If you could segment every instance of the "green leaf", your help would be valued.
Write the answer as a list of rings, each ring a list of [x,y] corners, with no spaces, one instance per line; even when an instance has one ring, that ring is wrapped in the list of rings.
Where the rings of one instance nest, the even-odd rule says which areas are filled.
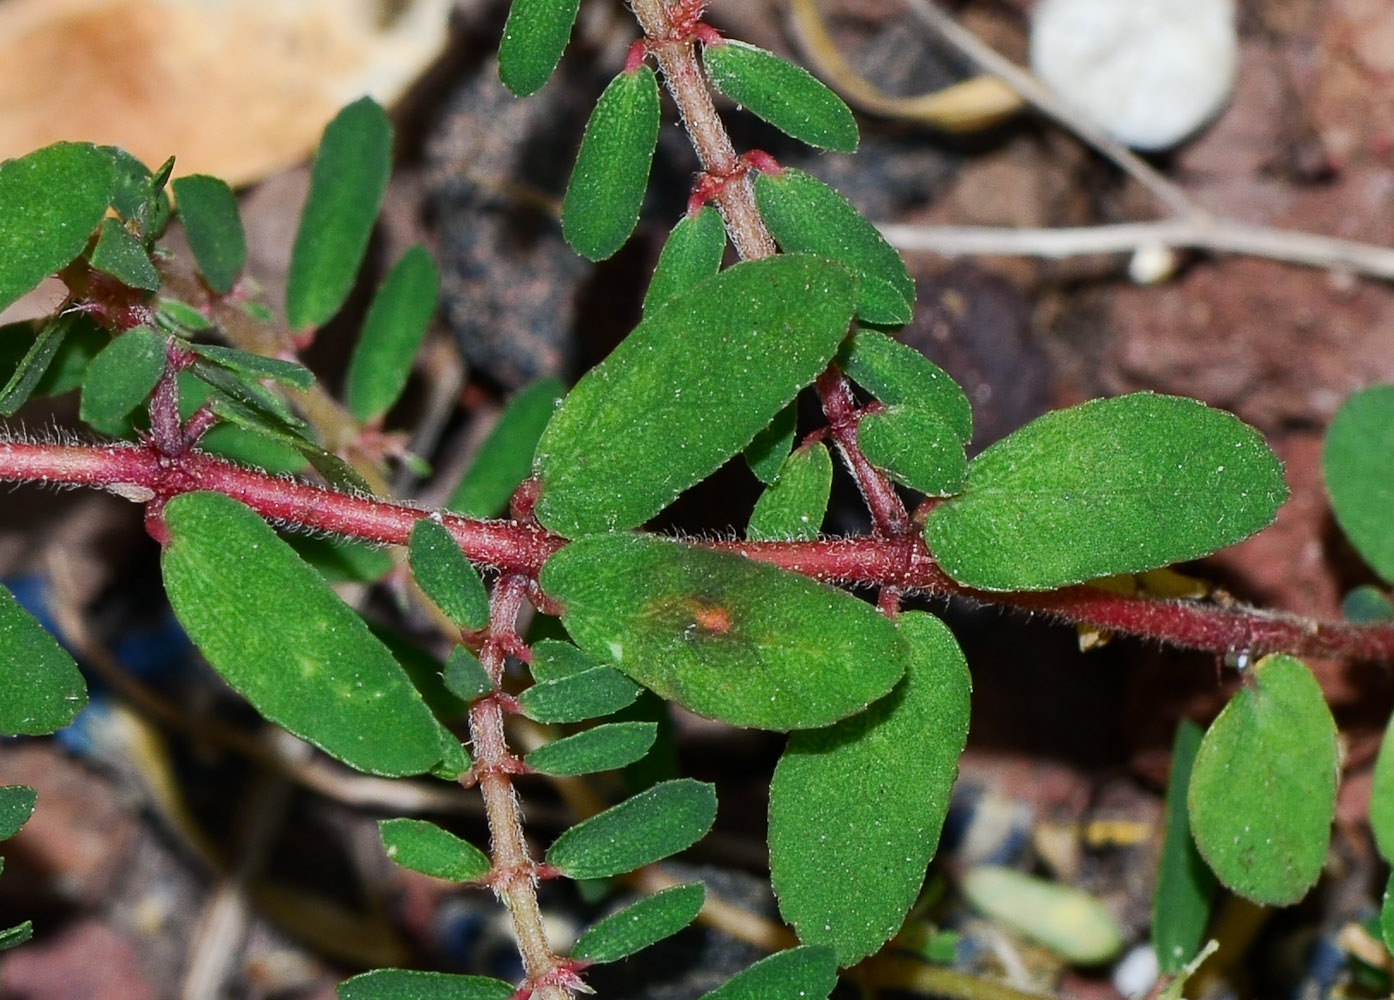
[[[1316,680],[1304,663],[1288,655],[1269,655],[1253,667],[1244,684],[1210,726],[1196,755],[1188,798],[1192,832],[1200,852],[1225,887],[1257,903],[1285,906],[1302,898],[1318,878],[1326,857],[1334,811],[1338,769],[1336,727]]]
[[[726,230],[719,211],[708,204],[695,215],[686,215],[674,227],[663,247],[645,296],[643,307],[645,312],[685,289],[715,275],[719,270],[726,244]]]
[[[236,462],[261,468],[268,471],[294,473],[305,470],[307,463],[297,446],[300,442],[297,436],[281,431],[278,425],[274,433],[267,433],[259,419],[253,415],[228,417],[228,411],[234,406],[205,382],[186,370],[178,374],[180,414],[185,419],[206,402],[225,420],[238,420],[217,424],[199,440],[198,447]],[[305,539],[296,541],[297,546],[303,544]]]
[[[359,340],[352,354],[346,381],[346,402],[355,419],[366,424],[385,415],[398,400],[407,383],[413,360],[422,342],[435,309],[439,291],[439,276],[434,259],[423,246],[416,245],[406,251],[389,272],[370,305]]]
[[[489,622],[489,597],[481,579],[448,530],[429,518],[421,518],[413,527],[408,544],[408,559],[413,576],[426,594],[457,627],[474,631],[484,628]]]
[[[918,351],[878,331],[858,328],[838,353],[837,362],[845,373],[879,400],[889,405],[908,404],[932,411],[953,428],[961,442],[967,443],[972,435],[972,418],[970,404],[962,388],[944,371]]]
[[[713,786],[691,779],[679,779],[659,784],[577,824],[559,835],[546,853],[546,861],[572,879],[603,878],[632,871],[689,848],[710,830],[716,815],[716,798]]]
[[[111,160],[114,168],[110,196],[110,205],[122,219],[134,224],[133,233],[149,248],[166,227],[170,214],[170,200],[165,188],[173,168],[173,157],[169,158],[154,174],[147,165],[125,150],[114,146],[99,146],[99,150]]]
[[[254,379],[269,379],[302,390],[310,389],[314,382],[314,375],[303,365],[238,349],[210,344],[190,344],[188,348],[197,355],[233,372]]]
[[[246,261],[247,247],[236,198],[231,188],[220,178],[199,174],[174,179],[172,186],[186,234],[204,280],[212,291],[222,296],[231,291]]]
[[[471,517],[495,517],[505,510],[514,490],[531,472],[532,459],[537,443],[565,392],[559,380],[548,378],[530,384],[514,396],[481,446],[446,504],[447,509]]]
[[[84,376],[80,412],[80,418],[102,432],[115,434],[120,433],[125,417],[135,408],[145,402],[164,372],[166,361],[166,338],[145,327],[136,327],[116,337],[91,361]]]
[[[803,946],[773,954],[757,962],[734,976],[723,985],[703,995],[701,1000],[826,1000],[837,984],[837,966],[832,949],[819,946]]]
[[[1394,858],[1394,734],[1394,716],[1390,716],[1373,771],[1369,817],[1377,848],[1382,858],[1387,862]]]
[[[770,539],[813,540],[819,536],[829,500],[833,473],[832,461],[826,446],[820,441],[793,452],[784,463],[776,481],[763,492],[752,511],[747,530],[747,538],[754,540]]]
[[[1337,522],[1356,550],[1386,583],[1394,583],[1394,533],[1390,529],[1390,517],[1394,507],[1394,386],[1376,386],[1351,395],[1338,411],[1327,434],[1323,455],[1323,475]]]
[[[599,665],[595,660],[585,654],[573,644],[557,640],[545,639],[537,642],[531,647],[532,657],[529,667],[534,679],[539,682],[561,679],[593,668]]]
[[[660,124],[659,88],[655,74],[646,64],[619,74],[602,94],[588,122],[562,205],[562,231],[568,243],[580,254],[595,262],[610,257],[627,241],[636,224],[646,188]]]
[[[864,712],[827,729],[794,733],[776,769],[770,791],[769,828],[771,879],[783,915],[805,943],[831,945],[839,965],[848,966],[880,949],[899,929],[921,889],[927,865],[935,853],[968,728],[970,679],[965,660],[950,631],[936,617],[920,612],[908,612],[899,617],[899,628],[910,648],[909,671],[893,693]]]
[[[777,478],[785,460],[790,453],[796,432],[797,420],[797,402],[791,402],[774,417],[767,427],[760,431],[744,450],[743,456],[755,477],[767,485],[773,484]]]
[[[336,990],[340,1000],[508,1000],[515,995],[515,987],[503,981],[484,977],[402,969],[377,969],[354,977],[340,984]]]
[[[571,776],[619,769],[642,758],[654,744],[658,728],[654,722],[621,722],[602,725],[550,743],[528,754],[525,760],[530,767],[539,772],[556,776]]]
[[[44,377],[63,344],[72,324],[59,315],[46,322],[19,362],[15,370],[0,391],[0,414],[6,417],[13,416],[28,400]]]
[[[34,789],[23,785],[0,786],[0,841],[14,836],[33,813],[37,797]]]
[[[550,723],[572,723],[611,714],[631,704],[638,695],[639,688],[619,671],[607,666],[598,666],[570,676],[536,683],[519,696],[519,705],[526,716],[536,721]]]
[[[339,310],[351,289],[363,258],[385,191],[391,165],[392,128],[382,107],[366,96],[344,108],[325,128],[313,165],[309,193],[294,242],[286,289],[286,315],[291,328],[298,330],[323,324]]]
[[[784,168],[777,174],[761,173],[754,182],[756,201],[770,231],[785,251],[821,254],[841,262],[860,278],[860,292],[856,307],[857,318],[868,323],[899,325],[911,320],[916,289],[899,254],[845,198],[818,179],[794,168]]]
[[[856,287],[848,272],[828,261],[799,255],[782,255],[741,263],[673,297],[651,312],[606,360],[582,377],[550,422],[539,443],[536,468],[543,485],[535,514],[546,527],[569,537],[636,526],[663,509],[684,490],[707,476],[743,447],[824,370],[846,332]]]
[[[867,460],[884,471],[894,480],[929,496],[944,497],[959,493],[967,474],[967,459],[957,434],[937,413],[914,404],[894,404],[881,411],[865,415],[858,424],[858,442]]]
[[[1117,956],[1123,945],[1121,930],[1111,912],[1099,900],[1085,892],[1002,867],[983,866],[970,870],[961,881],[960,888],[970,904],[998,924],[1036,942],[1069,963],[1086,966],[1102,964]]]
[[[0,586],[0,691],[0,735],[38,735],[53,732],[69,724],[87,702],[85,683],[74,661],[19,603],[8,589]]]
[[[781,730],[824,726],[859,711],[890,690],[905,671],[906,648],[894,626],[865,602],[825,584],[732,554],[685,545],[657,537],[603,534],[568,544],[546,563],[540,578],[544,591],[561,603],[563,624],[584,652],[611,663],[644,686],[694,712],[736,725]]]
[[[580,0],[513,0],[499,47],[499,74],[506,87],[516,96],[526,96],[538,90],[550,77],[557,65],[568,41],[578,12]]]
[[[156,291],[160,286],[160,277],[150,259],[149,253],[141,239],[129,231],[121,221],[113,218],[106,218],[100,227],[98,239],[90,255],[90,262],[93,268],[110,276],[129,287],[146,291]]]
[[[1186,398],[1138,393],[1117,398],[1096,400],[1045,415],[984,451],[971,463],[963,493],[932,511],[924,532],[932,555],[953,578],[968,586],[997,591],[1050,589],[1110,575],[1143,571],[1202,556],[1251,535],[1271,522],[1287,493],[1280,464],[1258,433],[1231,415]]]
[[[379,834],[388,857],[402,867],[434,877],[457,882],[472,882],[482,878],[492,869],[492,862],[486,854],[466,841],[433,823],[421,819],[399,818],[378,821]]]
[[[296,416],[282,399],[256,382],[257,375],[248,371],[235,369],[211,358],[202,357],[202,350],[195,350],[198,356],[186,370],[196,378],[210,385],[223,399],[237,407],[237,412],[228,411],[225,415],[272,434],[279,434],[296,441],[308,441],[304,436],[305,422]],[[196,345],[200,348],[208,345]]]
[[[62,269],[83,251],[92,232],[101,222],[110,198],[114,168],[112,160],[91,144],[58,143],[0,164],[0,311],[6,308],[49,276]]]
[[[463,646],[456,646],[452,650],[444,668],[443,679],[446,689],[454,696],[467,704],[493,692],[495,686],[488,673],[473,654]]]
[[[32,939],[33,931],[32,921],[25,921],[20,924],[0,931],[0,952],[16,947]]]
[[[1387,950],[1394,954],[1394,873],[1392,873],[1386,885],[1381,905],[1380,922],[1381,935]]]
[[[701,910],[705,897],[705,886],[698,881],[664,889],[602,919],[584,933],[572,950],[572,958],[597,964],[618,961],[676,933],[690,924]]]
[[[715,88],[744,108],[788,135],[811,146],[847,153],[855,152],[859,140],[858,129],[851,110],[836,94],[805,70],[778,57],[769,51],[738,41],[722,40],[702,46],[702,60],[708,76]]]
[[[1152,908],[1152,944],[1163,975],[1176,976],[1200,950],[1217,882],[1197,850],[1191,835],[1187,799],[1194,760],[1202,739],[1202,730],[1189,720],[1182,720],[1176,731],[1166,798],[1165,834]]]
[[[1341,609],[1342,616],[1349,622],[1360,625],[1372,625],[1384,623],[1394,620],[1394,602],[1387,593],[1379,588],[1368,585],[1362,585],[1354,588],[1346,594],[1342,600]]]
[[[231,498],[209,491],[177,495],[163,509],[169,540],[162,557],[165,586],[177,618],[214,668],[264,716],[351,766],[370,773],[393,776],[424,773],[443,757],[441,728],[386,648],[308,565],[253,512]]]

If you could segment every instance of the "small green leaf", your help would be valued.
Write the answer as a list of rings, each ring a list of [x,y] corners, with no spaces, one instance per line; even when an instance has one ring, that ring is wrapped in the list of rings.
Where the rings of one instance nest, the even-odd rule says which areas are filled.
[[[90,255],[90,262],[93,268],[110,276],[129,287],[146,291],[156,291],[160,286],[160,278],[141,239],[130,232],[120,220],[109,218],[104,220],[99,230],[98,239]]]
[[[447,782],[456,783],[469,771],[472,765],[471,757],[462,743],[457,739],[452,738],[448,732],[443,730],[441,743],[444,757],[432,767],[429,773],[433,776]]]
[[[0,693],[0,735],[38,735],[53,732],[69,724],[87,702],[85,683],[73,660],[27,611],[23,609],[9,590],[0,586]]]
[[[644,686],[694,712],[737,725],[780,730],[824,726],[859,711],[891,689],[905,671],[906,648],[894,626],[869,605],[840,590],[737,555],[684,545],[663,538],[617,535],[592,536],[566,546],[548,561],[540,577],[543,589],[563,605],[562,620],[582,651],[615,665]]]
[[[1384,623],[1394,620],[1394,602],[1384,590],[1370,585],[1362,585],[1354,588],[1346,594],[1342,600],[1341,609],[1342,616],[1350,623],[1360,625],[1372,625]]]
[[[785,168],[777,174],[760,174],[755,181],[756,202],[771,233],[785,251],[825,255],[843,264],[860,278],[860,292],[856,307],[857,318],[868,323],[899,325],[911,320],[916,289],[899,254],[845,198],[821,181],[795,168]]]
[[[32,939],[33,933],[32,921],[25,921],[20,924],[0,931],[0,952],[16,947]]]
[[[760,496],[751,515],[747,530],[747,538],[754,540],[772,539],[813,540],[819,536],[829,499],[833,474],[832,460],[825,445],[820,441],[792,452],[784,463],[778,477]]]
[[[859,140],[858,129],[852,112],[838,96],[804,69],[788,62],[768,51],[742,42],[724,39],[702,47],[702,60],[708,76],[715,88],[744,108],[788,135],[811,146],[847,153],[855,152]]]
[[[114,162],[91,144],[58,143],[0,164],[0,311],[5,309],[48,276],[62,269],[83,251],[92,232],[101,222],[112,193]]]
[[[918,351],[878,331],[858,328],[838,352],[837,363],[845,373],[879,400],[889,405],[908,404],[932,411],[952,427],[962,443],[967,443],[972,435],[972,418],[970,404],[962,388],[944,371]]]
[[[959,492],[967,475],[967,459],[957,434],[937,413],[914,404],[894,404],[881,411],[865,415],[858,425],[858,442],[867,460],[887,473],[892,479],[929,496],[946,497]]]
[[[446,504],[447,509],[471,517],[495,517],[505,510],[514,490],[531,473],[532,457],[539,439],[565,393],[559,380],[548,378],[530,384],[514,396],[481,446]]]
[[[645,312],[685,289],[715,275],[719,271],[726,244],[726,230],[719,211],[708,204],[695,215],[684,216],[674,227],[664,245],[646,293],[643,306]]]
[[[773,954],[757,962],[734,976],[723,985],[703,995],[700,1000],[818,1000],[826,1000],[837,984],[837,965],[832,949],[820,946],[803,946]]]
[[[563,233],[568,243],[580,254],[595,262],[610,257],[627,241],[636,224],[646,188],[660,124],[659,88],[655,74],[646,64],[620,74],[606,87],[589,119],[562,207]]]
[[[63,316],[51,317],[43,326],[20,360],[15,370],[0,390],[0,415],[11,417],[26,403],[44,377],[63,344],[66,336],[72,326]]]
[[[1390,716],[1373,771],[1369,818],[1377,848],[1382,858],[1387,862],[1394,858],[1394,734],[1394,716]]]
[[[579,722],[613,713],[632,703],[638,695],[639,687],[618,671],[609,666],[598,666],[570,676],[536,683],[519,696],[519,705],[526,716],[536,721],[550,723],[566,723]]]
[[[156,300],[155,328],[187,338],[192,333],[211,329],[213,325],[210,319],[193,306],[173,298],[161,297]]]
[[[492,869],[492,862],[485,853],[457,836],[431,822],[418,819],[398,818],[379,821],[379,833],[388,857],[402,867],[434,877],[457,882],[478,881]]]
[[[408,556],[412,574],[422,589],[456,626],[462,629],[477,630],[484,628],[489,622],[489,597],[483,583],[471,563],[465,558],[458,544],[447,529],[429,518],[423,518],[414,525],[409,539]]]
[[[1318,878],[1325,860],[1334,813],[1338,768],[1336,727],[1316,680],[1304,663],[1288,655],[1269,655],[1253,667],[1245,683],[1211,725],[1195,758],[1188,799],[1192,831],[1201,854],[1224,885],[1248,899],[1267,905],[1287,905],[1302,898]]]
[[[14,836],[33,813],[37,797],[35,789],[22,785],[0,786],[0,841]]]
[[[83,381],[80,418],[100,431],[115,434],[120,433],[125,417],[135,408],[145,402],[164,372],[166,361],[166,338],[148,328],[136,327],[114,338],[89,364]]]
[[[1069,963],[1087,966],[1102,964],[1117,956],[1123,945],[1122,933],[1113,915],[1098,899],[1082,891],[1002,867],[982,866],[969,871],[959,885],[971,905],[995,922],[1039,944]]]
[[[230,419],[247,420],[249,426],[259,427],[269,433],[285,435],[295,440],[304,441],[305,422],[295,415],[283,400],[257,382],[255,373],[230,367],[202,355],[202,349],[210,345],[196,345],[199,349],[194,352],[198,357],[186,370],[196,378],[210,385],[224,399],[237,406],[240,414],[227,414]]]
[[[148,247],[152,246],[155,239],[165,230],[170,214],[170,201],[165,188],[173,167],[173,157],[169,158],[154,174],[144,162],[125,150],[114,146],[99,146],[99,150],[111,159],[114,168],[110,198],[110,205],[122,219],[133,224],[133,233]]]
[[[207,175],[196,174],[174,179],[172,186],[178,205],[178,211],[196,261],[207,285],[219,296],[230,292],[245,264],[247,253],[246,241],[235,195],[230,187],[221,179]]]
[[[1191,833],[1186,800],[1195,757],[1202,741],[1202,730],[1189,720],[1182,720],[1175,735],[1166,800],[1165,834],[1152,908],[1152,942],[1162,975],[1173,976],[1179,974],[1197,953],[1202,943],[1216,886],[1215,879],[1196,849]]]
[[[568,41],[578,12],[580,0],[513,0],[499,47],[499,74],[504,84],[514,95],[522,97],[532,94],[547,82],[557,65]]]
[[[766,485],[773,485],[785,460],[790,454],[797,428],[797,402],[791,402],[773,418],[767,427],[760,431],[744,450],[743,456],[755,477]]]
[[[253,379],[269,379],[302,390],[308,389],[314,384],[314,375],[303,365],[242,350],[218,345],[201,343],[188,345],[193,353],[231,371]]]
[[[1323,454],[1323,475],[1337,522],[1356,550],[1386,583],[1394,583],[1394,533],[1390,529],[1390,513],[1394,508],[1394,386],[1376,386],[1351,395],[1338,411],[1328,431]]]
[[[865,711],[830,728],[793,734],[775,772],[770,792],[769,829],[771,878],[782,916],[795,927],[802,942],[832,946],[839,966],[847,966],[879,950],[899,929],[922,887],[926,868],[935,853],[968,728],[970,681],[965,659],[944,623],[923,612],[907,612],[898,619],[899,628],[910,647],[910,669],[894,692]]]
[[[488,673],[473,654],[463,646],[456,646],[452,650],[443,672],[443,679],[446,689],[454,696],[467,704],[491,693],[495,686]]]
[[[664,889],[602,919],[584,933],[572,950],[572,958],[598,964],[618,961],[676,933],[691,923],[701,910],[705,897],[705,886],[698,881]]]
[[[340,984],[336,990],[340,1000],[508,1000],[516,994],[513,986],[500,980],[483,977],[414,970],[392,969],[377,969],[354,977]]]
[[[657,736],[657,724],[650,722],[622,722],[602,725],[550,743],[528,754],[525,759],[528,766],[541,773],[557,776],[572,776],[618,769],[642,758],[652,746]]]
[[[607,359],[582,377],[552,419],[538,444],[537,471],[543,487],[534,512],[543,525],[568,537],[636,526],[663,509],[681,492],[707,476],[739,451],[827,366],[846,332],[855,292],[853,277],[833,262],[800,255],[782,255],[738,264],[655,307]]]
[[[358,342],[351,357],[346,382],[346,401],[356,420],[366,424],[385,415],[397,401],[406,386],[413,360],[422,342],[435,309],[439,290],[439,276],[434,259],[423,246],[416,245],[406,251],[389,272],[370,305]]]
[[[351,289],[364,255],[383,197],[391,167],[392,128],[382,107],[366,96],[344,108],[325,128],[313,165],[309,193],[294,242],[286,288],[286,315],[291,328],[298,330],[323,324],[338,311]]]
[[[572,879],[603,878],[632,871],[689,848],[710,830],[716,815],[716,797],[712,785],[689,779],[680,779],[659,784],[575,825],[558,836],[545,855],[548,863]]]
[[[177,495],[163,509],[169,540],[162,557],[165,586],[177,618],[214,668],[267,718],[351,766],[370,773],[393,776],[424,773],[442,758],[442,729],[385,646],[309,566],[253,512],[231,498],[209,491]]]
[[[1280,464],[1258,433],[1229,414],[1181,397],[1139,393],[1094,401],[1043,416],[984,451],[971,463],[963,493],[933,510],[924,531],[931,553],[954,579],[969,586],[997,591],[1050,589],[1106,576],[1147,570],[1202,556],[1253,534],[1270,523],[1287,494]]]
[[[572,644],[558,640],[545,639],[536,643],[531,647],[532,657],[529,667],[534,679],[539,682],[561,679],[598,666],[597,662]]]

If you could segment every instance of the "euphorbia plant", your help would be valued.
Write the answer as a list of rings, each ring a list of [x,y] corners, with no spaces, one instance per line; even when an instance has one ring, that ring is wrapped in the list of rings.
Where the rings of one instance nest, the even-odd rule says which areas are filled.
[[[11,416],[35,393],[81,389],[81,418],[109,440],[79,446],[9,436],[0,449],[0,478],[102,488],[143,505],[173,611],[210,664],[264,716],[353,768],[387,777],[426,774],[480,788],[492,833],[487,852],[422,819],[385,819],[381,839],[400,865],[495,891],[508,906],[527,976],[521,984],[410,970],[371,970],[340,987],[345,998],[568,996],[583,988],[585,967],[623,958],[688,925],[703,907],[701,883],[673,886],[595,924],[565,956],[546,939],[535,896],[538,880],[621,875],[685,849],[707,834],[718,808],[712,786],[673,774],[561,833],[539,857],[523,835],[513,783],[519,773],[572,776],[621,768],[643,757],[657,740],[665,701],[728,724],[790,733],[769,789],[770,875],[781,913],[804,945],[762,961],[711,996],[828,996],[841,969],[877,954],[905,922],[934,856],[968,726],[970,671],[947,625],[906,602],[917,595],[957,595],[1257,661],[1207,735],[1180,737],[1154,932],[1164,971],[1179,972],[1201,946],[1210,888],[1195,849],[1225,886],[1260,903],[1290,904],[1316,883],[1325,854],[1337,783],[1336,728],[1301,654],[1387,657],[1394,628],[1378,620],[1331,625],[1093,582],[1201,557],[1264,528],[1286,496],[1280,465],[1258,434],[1230,415],[1185,398],[1139,393],[1050,413],[967,461],[972,418],[966,396],[947,374],[893,336],[914,310],[914,286],[898,256],[844,198],[813,176],[732,146],[711,101],[715,89],[800,141],[835,150],[856,147],[856,123],[838,98],[797,66],[713,31],[695,3],[633,0],[643,36],[595,106],[563,205],[562,229],[577,251],[596,260],[616,252],[634,228],[659,127],[661,75],[692,139],[703,171],[651,277],[639,326],[568,392],[546,382],[519,394],[442,511],[421,510],[388,494],[386,468],[404,457],[380,428],[402,391],[435,302],[436,269],[418,247],[393,264],[368,311],[339,403],[295,354],[341,308],[356,277],[388,177],[392,131],[382,110],[366,99],[347,107],[326,129],[293,253],[283,324],[240,281],[246,252],[234,196],[218,179],[150,171],[119,151],[77,143],[52,146],[0,167],[0,307],[57,273],[69,295],[54,317],[4,331],[27,346],[0,394],[0,410]],[[449,652],[437,671],[407,675],[387,645],[269,523],[397,549]],[[1352,402],[1333,431],[1327,466],[1338,517],[1380,574],[1391,574],[1384,488],[1394,456],[1394,403],[1379,389]],[[67,725],[84,703],[84,682],[68,655],[5,593],[1,595],[0,731],[36,735]],[[742,540],[696,544],[641,530],[679,495],[740,454],[764,486]],[[578,6],[575,0],[515,0],[499,55],[502,80],[519,95],[541,87],[561,58]],[[823,536],[835,451],[861,493],[872,525],[864,536]],[[1372,813],[1382,848],[1394,841],[1394,763],[1381,758]],[[171,185],[197,269],[158,248],[171,209]],[[547,745],[519,757],[506,724],[516,714],[552,728]],[[12,834],[33,807],[32,791],[9,787],[0,798],[0,835]],[[571,641],[519,634],[527,605],[560,621]],[[797,435],[794,405],[807,392],[820,403],[823,425]],[[359,559],[364,579],[401,582],[389,558]],[[510,658],[528,668],[522,685],[504,676]],[[873,605],[843,587],[876,588]],[[729,240],[742,261],[722,266]]]

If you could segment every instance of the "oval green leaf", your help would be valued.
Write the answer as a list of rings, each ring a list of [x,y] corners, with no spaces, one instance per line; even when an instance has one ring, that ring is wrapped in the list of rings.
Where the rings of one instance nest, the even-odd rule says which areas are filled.
[[[115,167],[112,159],[89,143],[58,143],[0,164],[0,311],[6,308],[45,278],[66,266],[83,251],[91,234],[101,223],[111,195]]]
[[[1080,890],[1002,867],[984,866],[970,870],[960,883],[964,895],[973,906],[997,923],[1039,944],[1069,963],[1086,966],[1102,964],[1117,956],[1123,945],[1122,933],[1114,916],[1100,900]]]
[[[422,342],[437,302],[439,279],[435,261],[425,247],[416,245],[406,251],[389,272],[370,305],[360,337],[351,357],[346,382],[346,401],[356,420],[365,424],[381,417],[396,403],[407,383],[413,360]]]
[[[148,398],[164,371],[166,362],[166,338],[145,327],[136,327],[117,336],[91,360],[83,379],[80,412],[81,419],[104,433],[120,433],[126,416]]]
[[[709,79],[718,90],[755,115],[786,134],[811,146],[847,153],[855,152],[859,139],[858,129],[852,112],[838,96],[804,69],[788,62],[768,51],[742,42],[723,39],[703,46],[702,60]]]
[[[458,628],[472,630],[482,630],[489,622],[489,597],[484,585],[474,567],[464,555],[455,539],[444,526],[428,518],[422,518],[413,526],[408,543],[408,559],[412,574],[425,593]]]
[[[163,509],[170,540],[161,556],[165,586],[177,618],[213,667],[265,717],[353,767],[372,774],[395,776],[425,773],[443,757],[442,729],[389,651],[313,569],[255,513],[231,498],[209,491],[177,495]]]
[[[1378,386],[1353,394],[1339,409],[1327,434],[1323,455],[1323,474],[1337,523],[1361,556],[1388,583],[1394,583],[1394,531],[1389,530],[1394,509],[1394,386]]]
[[[1176,731],[1166,797],[1164,838],[1152,910],[1152,943],[1162,974],[1170,976],[1179,975],[1200,950],[1217,882],[1197,850],[1191,834],[1187,798],[1194,761],[1202,740],[1202,730],[1190,720],[1182,720]]]
[[[742,453],[748,466],[757,479],[768,486],[774,483],[785,460],[790,453],[797,428],[797,400],[781,410],[765,428],[758,432]]]
[[[1192,833],[1203,857],[1224,885],[1244,897],[1265,905],[1287,905],[1300,899],[1315,884],[1325,860],[1334,812],[1338,770],[1336,728],[1319,686],[1305,664],[1289,655],[1264,656],[1206,733],[1194,763],[1188,798]]]
[[[588,537],[563,548],[545,564],[540,581],[545,591],[561,603],[563,624],[583,651],[611,663],[644,686],[694,712],[736,725],[779,730],[824,726],[859,711],[890,690],[906,670],[906,647],[893,624],[864,602],[840,590],[734,554],[703,549],[655,537],[614,535]]]
[[[366,96],[347,106],[327,125],[313,163],[309,193],[293,245],[286,290],[286,315],[291,328],[298,330],[321,325],[338,311],[351,289],[363,259],[386,188],[391,165],[393,132],[383,108]]]
[[[803,946],[773,954],[746,968],[719,987],[703,995],[699,1000],[785,1000],[790,997],[799,1000],[826,1000],[837,984],[837,965],[832,949],[818,946]]]
[[[912,316],[916,289],[899,254],[845,198],[821,181],[795,168],[785,168],[777,174],[761,173],[754,182],[757,205],[772,235],[785,251],[821,254],[841,262],[861,279],[856,315],[862,322],[897,325],[907,323]]]
[[[879,950],[899,929],[921,889],[927,865],[935,853],[967,732],[971,683],[966,663],[948,627],[928,613],[911,612],[901,615],[898,626],[910,649],[908,674],[891,694],[865,711],[830,728],[793,734],[775,772],[770,792],[769,831],[771,878],[782,916],[795,927],[802,942],[832,946],[839,966],[848,966]]]
[[[710,830],[716,815],[716,798],[713,786],[691,779],[679,779],[659,784],[560,833],[546,854],[546,861],[571,879],[603,878],[632,871],[689,848]]]
[[[934,412],[953,428],[962,442],[967,443],[972,435],[972,416],[969,400],[961,387],[943,370],[918,351],[878,331],[858,328],[839,351],[837,362],[846,374],[880,401],[890,405],[903,404],[914,405]]]
[[[128,230],[120,220],[107,217],[100,227],[97,241],[91,252],[89,260],[93,268],[110,276],[130,288],[155,292],[160,286],[160,278],[150,258],[149,252],[141,239]]]
[[[1376,845],[1381,856],[1388,862],[1394,859],[1394,716],[1390,716],[1373,771],[1369,817]]]
[[[0,840],[5,840],[15,835],[32,814],[36,803],[37,794],[33,788],[21,785],[0,787]]]
[[[471,517],[495,517],[505,510],[515,489],[531,472],[532,458],[539,439],[565,393],[560,380],[548,378],[534,382],[517,393],[508,404],[491,432],[481,445],[446,505],[447,509]]]
[[[445,689],[452,695],[467,705],[494,691],[495,686],[491,677],[473,653],[463,646],[456,646],[452,650],[444,668],[442,678]]]
[[[568,243],[580,254],[595,262],[610,257],[627,241],[636,224],[646,188],[660,124],[659,88],[655,74],[646,64],[620,74],[606,87],[589,119],[562,205],[562,231]]]
[[[967,473],[967,458],[957,433],[934,411],[912,404],[894,404],[883,410],[865,415],[858,425],[858,442],[867,460],[887,473],[892,479],[928,496],[945,497],[959,493]]]
[[[718,210],[708,204],[695,215],[686,216],[678,222],[665,242],[646,293],[643,305],[644,311],[701,281],[715,275],[719,270],[726,244],[725,225]]]
[[[0,735],[38,735],[53,732],[69,724],[87,702],[85,683],[74,661],[28,612],[23,609],[10,591],[0,586],[0,694]]]
[[[963,493],[932,511],[924,531],[931,553],[954,579],[969,586],[998,591],[1050,589],[1110,575],[1142,571],[1200,557],[1251,535],[1270,523],[1287,494],[1280,464],[1258,433],[1231,415],[1186,398],[1138,393],[1117,398],[1096,400],[1045,415],[984,451],[971,463]]]
[[[538,772],[555,776],[572,776],[617,769],[641,759],[656,741],[658,726],[653,722],[621,722],[602,725],[555,741],[529,753],[525,759],[528,766]]]
[[[828,505],[833,475],[833,465],[826,446],[820,441],[792,452],[782,465],[777,479],[759,497],[748,523],[747,537],[752,540],[775,539],[811,541],[819,536]]]
[[[569,39],[581,0],[513,0],[504,28],[498,54],[500,79],[515,96],[526,96],[535,92],[550,78],[558,63]]]
[[[175,179],[172,186],[178,205],[178,211],[196,261],[207,285],[217,294],[224,295],[230,292],[245,264],[247,253],[244,231],[234,193],[223,180],[207,175],[195,174]]]
[[[258,354],[249,351],[212,344],[188,344],[188,348],[197,355],[233,372],[254,380],[269,379],[302,390],[310,388],[314,381],[314,374],[301,364]]]
[[[597,666],[571,675],[537,683],[523,692],[518,699],[521,710],[528,718],[545,723],[572,723],[612,714],[634,702],[639,692],[638,685],[610,666]]]
[[[572,957],[594,964],[618,961],[676,933],[691,923],[701,910],[705,897],[705,888],[701,882],[692,882],[664,889],[602,919],[584,933],[572,950]]]
[[[539,441],[536,469],[543,486],[534,513],[545,526],[568,537],[636,526],[663,509],[684,490],[707,476],[740,450],[825,368],[846,332],[856,294],[852,276],[831,261],[799,255],[782,255],[738,264],[672,298],[651,312],[606,360],[585,375],[564,401]]]
[[[508,1000],[515,995],[515,987],[503,981],[484,977],[414,970],[392,969],[378,969],[353,977],[335,988],[340,1000]]]
[[[399,866],[434,877],[457,882],[478,881],[490,871],[492,863],[488,855],[464,840],[431,822],[412,818],[398,818],[379,821],[379,833],[387,856]]]

